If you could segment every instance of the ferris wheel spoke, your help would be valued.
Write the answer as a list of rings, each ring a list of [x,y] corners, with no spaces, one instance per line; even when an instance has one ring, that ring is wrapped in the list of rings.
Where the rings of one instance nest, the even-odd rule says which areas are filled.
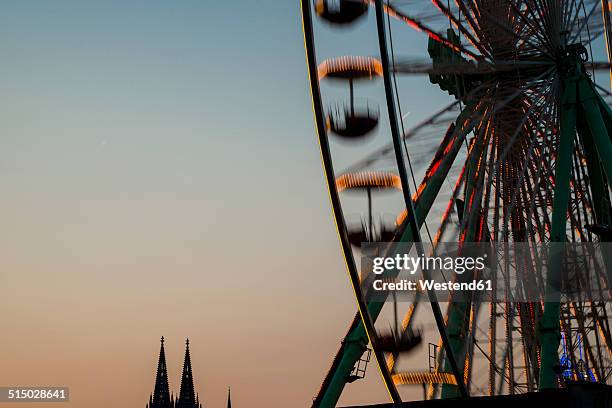
[[[484,59],[484,56],[476,54],[460,44],[455,44],[445,37],[446,36],[438,32],[424,23],[418,18],[404,13],[390,5],[386,4],[385,9],[386,13],[395,18],[405,23],[416,30],[428,34],[431,38],[449,48],[466,55],[471,59],[479,61]]]
[[[453,112],[459,107],[460,101],[456,100],[443,108],[428,118],[425,119],[406,131],[402,137],[405,140],[409,140],[422,132],[437,123],[447,123],[451,121],[451,117],[445,116]],[[373,152],[363,159],[345,169],[342,173],[358,171],[371,166],[388,155],[393,154],[393,147],[391,143]],[[481,105],[490,100],[483,96],[475,108],[466,108],[471,110],[465,116],[466,124],[473,126],[481,120],[479,110]],[[491,79],[479,85],[466,96],[468,99],[482,91],[487,89],[495,83]],[[502,109],[511,102],[511,98],[500,101],[496,104],[497,109]],[[467,128],[470,126],[463,126]]]
[[[564,32],[570,33],[576,25],[579,20],[580,12],[584,6],[584,0],[580,0],[575,6],[570,9],[567,16],[567,24],[563,28]]]
[[[504,160],[511,150],[512,145],[518,136],[521,127],[517,127],[512,134],[509,139],[509,143],[505,146],[499,158],[498,163],[494,171],[494,176],[496,176],[499,170],[499,166]],[[511,93],[509,97],[505,98],[506,104],[514,100],[523,90],[519,90]],[[544,73],[540,77],[544,77],[547,75],[552,73],[552,69]],[[501,110],[497,104],[494,110],[496,111]],[[525,117],[524,121],[528,120]]]
[[[433,63],[428,61],[403,59],[395,63],[394,72],[402,74],[419,75],[427,74],[432,75],[483,75],[500,74],[512,72],[516,72],[520,70],[535,70],[548,68],[554,63],[543,61],[511,61],[498,60],[493,63],[491,62],[467,63],[459,65],[455,63]],[[602,65],[597,69],[609,69],[609,63],[600,63]]]
[[[473,36],[471,32],[463,26],[463,25],[445,5],[439,0],[432,0],[435,6],[446,16],[451,20],[453,24],[461,33],[465,35],[471,45],[475,48],[484,56],[488,58],[492,59],[490,52],[484,47],[483,43]]]
[[[442,119],[445,118],[444,122],[450,121],[452,117],[448,115],[458,109],[460,101],[454,101],[443,108],[428,118],[422,121],[404,133],[403,138],[408,139],[436,123]],[[393,153],[393,148],[392,144],[388,144],[370,154],[365,158],[355,163],[343,171],[343,173],[358,171],[363,169],[372,165],[382,158]]]
[[[439,193],[441,185],[441,180],[446,177],[455,159],[459,149],[464,142],[467,135],[471,132],[474,127],[478,127],[483,118],[477,117],[469,121],[470,113],[464,110],[465,122],[461,117],[457,120],[458,126],[451,125],[439,146],[436,153],[414,195],[413,198],[419,209],[424,205],[428,208],[433,202]],[[406,209],[398,216],[396,223],[400,225],[404,224],[408,213]],[[427,197],[427,204],[420,204],[421,197]]]
[[[539,1],[527,1],[525,9],[526,13],[523,13],[517,8],[518,15],[526,17],[521,20],[524,22],[529,21],[534,22],[535,26],[533,33],[539,37],[542,45],[546,45],[550,54],[557,48],[557,41],[550,36],[550,31],[547,27],[549,24],[547,20],[548,13],[539,6],[541,6]],[[539,15],[543,16],[547,19],[539,18]],[[515,4],[511,1],[511,5]]]
[[[611,67],[612,69],[612,63],[605,61],[596,61],[594,62],[588,62],[584,64],[586,69],[589,70],[596,70],[594,71],[603,70],[610,70]]]
[[[531,51],[536,51],[540,54],[545,55],[552,59],[552,55],[550,51],[544,47],[535,43],[527,36],[521,35],[519,34],[518,36],[523,43],[531,47],[524,50],[525,53],[529,53]],[[497,27],[501,29],[508,35],[517,35],[518,33],[515,27],[509,27],[503,24],[499,21],[494,16],[485,11],[482,12],[488,17],[490,22]],[[531,34],[533,34],[537,37],[539,37],[539,31],[532,31]]]
[[[573,35],[571,38],[570,43],[571,43],[575,42],[578,37],[579,36],[580,36],[585,28],[585,26],[588,27],[588,23],[590,19],[593,15],[600,4],[599,2],[595,2],[589,11],[589,13],[582,20],[577,30],[575,30]],[[582,3],[582,4],[584,8],[584,3]]]
[[[530,203],[528,211],[528,219],[534,219],[539,242],[544,242],[546,239],[546,231],[550,229],[550,221],[546,210],[548,207],[548,199],[544,197],[543,189],[549,191],[551,190],[547,189],[550,185],[547,181],[546,175],[541,174],[543,169],[548,169],[547,164],[542,164],[538,165],[534,159],[530,164],[529,168],[530,180],[535,181],[527,184],[527,192],[530,198]],[[537,150],[539,154],[537,156],[538,160],[544,156],[542,144]],[[545,182],[542,184],[543,178]]]
[[[537,140],[537,137],[532,137],[529,143],[529,148],[521,154],[524,156],[524,164],[520,166],[521,173],[515,182],[513,187],[514,191],[509,204],[508,215],[512,214],[514,208],[517,202],[517,198],[519,197],[519,193],[526,188],[526,178],[528,167],[526,164],[530,162],[534,154]],[[517,126],[515,133],[515,135],[528,124],[529,120],[532,119],[530,116],[537,106],[538,105],[533,105],[525,115],[522,121]],[[510,224],[509,219],[505,219],[504,221],[505,229]],[[536,114],[533,118],[534,122],[542,118]],[[513,137],[507,147],[511,147],[514,139]],[[504,157],[503,152],[502,154],[502,160]]]
[[[460,14],[465,18],[467,24],[481,48],[485,49],[490,57],[490,50],[487,43],[483,41],[481,29],[478,19],[479,18],[475,12],[473,7],[468,8],[465,1],[455,0],[455,3],[459,9]]]

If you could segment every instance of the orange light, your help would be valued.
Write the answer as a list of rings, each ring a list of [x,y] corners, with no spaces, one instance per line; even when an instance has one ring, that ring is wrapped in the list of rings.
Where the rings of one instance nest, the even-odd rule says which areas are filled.
[[[342,56],[326,60],[321,63],[318,68],[318,72],[319,80],[327,76],[331,77],[348,79],[351,78],[361,78],[368,77],[371,79],[373,75],[382,76],[383,71],[381,62],[377,59],[373,57],[363,56]]]
[[[458,385],[455,377],[452,373],[440,372],[406,372],[395,374],[391,377],[396,385],[425,384],[445,384]]]
[[[401,225],[405,220],[408,214],[406,209],[404,209],[396,218],[396,225]]]
[[[355,173],[349,173],[339,176],[336,180],[336,185],[338,192],[348,189],[359,189],[357,188],[365,189],[369,188],[373,189],[386,188],[394,188],[400,190],[402,189],[400,177],[392,173],[386,172],[357,172]]]
[[[420,197],[427,186],[427,182],[422,182],[419,186],[416,192],[412,195],[412,200],[415,204],[419,197]],[[406,219],[408,214],[407,209],[404,209],[396,218],[396,225],[401,225]]]

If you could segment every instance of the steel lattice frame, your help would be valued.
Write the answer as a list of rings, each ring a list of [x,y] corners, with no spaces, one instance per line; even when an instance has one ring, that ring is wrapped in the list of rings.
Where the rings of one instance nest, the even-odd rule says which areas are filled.
[[[559,375],[555,371],[562,349],[577,380],[585,363],[594,382],[610,382],[612,369],[612,338],[609,324],[610,302],[567,301],[555,297],[535,302],[485,302],[475,297],[469,302],[450,299],[443,311],[432,293],[430,299],[440,336],[435,373],[402,371],[398,366],[399,353],[383,353],[378,346],[377,319],[384,314],[384,304],[366,302],[361,290],[355,247],[351,245],[350,228],[336,182],[338,176],[390,168],[399,175],[405,206],[396,223],[393,241],[419,243],[424,226],[434,247],[441,242],[467,242],[528,243],[535,255],[529,263],[518,259],[502,267],[507,278],[518,277],[527,285],[538,283],[538,260],[546,259],[555,271],[555,253],[539,253],[541,243],[558,242],[590,243],[612,241],[611,237],[586,227],[612,225],[609,180],[612,176],[612,113],[606,99],[611,93],[593,82],[590,73],[597,70],[610,72],[610,63],[592,61],[591,43],[601,39],[610,55],[610,4],[605,0],[483,0],[374,2],[381,65],[372,63],[370,72],[383,77],[392,143],[357,158],[345,171],[335,173],[332,158],[330,115],[324,110],[320,82],[327,75],[316,59],[313,19],[328,12],[326,0],[317,0],[314,11],[308,0],[302,0],[303,25],[313,104],[322,157],[339,234],[359,309],[312,406],[335,407],[357,361],[370,343],[393,401],[401,399],[398,384],[427,384],[427,398],[518,393],[559,386]],[[404,129],[395,75],[429,74],[430,81],[455,96],[457,100],[410,129]],[[389,17],[429,36],[430,62],[396,58],[391,45]],[[400,326],[405,332],[415,324],[419,301],[409,304]],[[411,143],[424,142],[429,153],[410,157]],[[364,228],[370,240],[375,238],[372,217]],[[603,281],[612,281],[604,264],[600,272]],[[418,165],[425,165],[421,181],[415,182]],[[339,67],[349,66],[357,60],[343,60]],[[363,3],[358,0],[342,0],[348,4]],[[600,290],[609,292],[611,288],[604,283]],[[359,60],[359,71],[367,61]],[[354,87],[351,80],[351,107]]]

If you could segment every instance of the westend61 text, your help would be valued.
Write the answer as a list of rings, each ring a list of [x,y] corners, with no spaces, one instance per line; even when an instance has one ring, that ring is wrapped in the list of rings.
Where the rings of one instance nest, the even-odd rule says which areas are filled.
[[[437,291],[492,291],[492,285],[491,280],[473,280],[469,282],[453,282],[449,281],[443,282],[437,282],[433,280],[426,280],[410,281],[404,279],[396,282],[386,282],[382,280],[375,280],[373,283],[374,290],[379,291],[413,291],[417,290],[422,291],[432,290]]]

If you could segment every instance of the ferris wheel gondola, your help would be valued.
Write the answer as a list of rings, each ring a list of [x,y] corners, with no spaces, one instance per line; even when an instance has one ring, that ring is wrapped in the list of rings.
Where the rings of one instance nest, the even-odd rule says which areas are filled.
[[[367,103],[363,106],[356,105],[354,94],[354,83],[366,80],[372,80],[380,76],[382,68],[379,61],[370,57],[345,56],[323,61],[318,68],[319,79],[323,79],[348,82],[349,90],[349,105],[336,105],[335,109],[330,109],[327,116],[327,127],[335,134],[348,140],[355,141],[371,134],[378,125],[379,119],[379,113],[378,108]]]
[[[338,25],[345,25],[353,23],[356,20],[366,15],[369,8],[368,2],[364,0],[317,0],[315,6],[316,11],[319,17],[331,24]]]

